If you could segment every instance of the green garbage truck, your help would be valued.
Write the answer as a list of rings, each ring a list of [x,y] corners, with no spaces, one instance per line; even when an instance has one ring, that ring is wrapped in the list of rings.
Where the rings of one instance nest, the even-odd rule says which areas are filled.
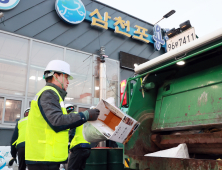
[[[121,109],[139,122],[140,126],[129,141],[124,145],[123,162],[126,169],[151,170],[217,170],[222,169],[222,145],[222,28],[210,34],[174,49],[158,57],[136,67],[134,71],[136,75],[132,78],[127,79],[121,101]],[[186,143],[190,157],[185,159],[181,158],[151,157],[143,156],[146,154],[172,148],[177,146],[182,143]]]

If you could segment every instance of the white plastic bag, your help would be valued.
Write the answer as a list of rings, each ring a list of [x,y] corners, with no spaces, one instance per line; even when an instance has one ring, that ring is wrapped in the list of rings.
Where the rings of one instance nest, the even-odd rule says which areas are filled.
[[[179,146],[173,148],[160,151],[144,155],[144,156],[155,157],[161,157],[176,158],[189,158],[189,155],[187,145],[185,143],[178,145]]]
[[[85,140],[89,142],[98,142],[106,140],[106,137],[100,132],[92,125],[90,123],[86,122],[83,126],[83,135]]]
[[[3,153],[2,155],[0,151],[0,169],[3,169],[6,165],[6,161],[3,155]]]
[[[17,164],[14,162],[12,166],[8,166],[8,164],[12,157],[10,153],[11,147],[9,146],[0,146],[0,170],[18,170],[18,164]]]

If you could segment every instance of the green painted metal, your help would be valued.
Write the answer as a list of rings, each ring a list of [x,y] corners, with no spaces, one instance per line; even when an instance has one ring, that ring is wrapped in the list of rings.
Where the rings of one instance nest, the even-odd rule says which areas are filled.
[[[151,141],[150,137],[152,134],[151,130],[151,126],[153,121],[154,112],[156,99],[156,90],[154,89],[149,90],[149,92],[145,92],[145,94],[144,98],[143,98],[141,90],[141,81],[136,81],[136,83],[133,88],[131,103],[128,110],[128,114],[138,121],[140,125],[132,137],[127,144],[124,145],[124,159],[126,158],[130,158],[130,155],[138,155],[143,156],[144,154],[157,151],[158,149],[155,144]],[[134,161],[130,161],[130,168],[135,169],[136,169],[136,162]]]
[[[175,61],[169,63],[154,69],[147,72],[139,75],[133,78],[129,78],[128,80],[131,80],[146,76],[146,75],[160,70],[175,64],[180,61],[182,61],[186,60],[195,56],[211,50],[216,48],[222,46],[222,42],[219,43],[214,45],[207,48],[204,48],[204,49],[191,54],[192,55],[189,55],[185,57]]]
[[[186,60],[195,56],[203,53],[214,49],[218,47],[222,46],[222,42],[220,42],[211,46],[198,51],[178,60],[174,61],[159,67],[144,73],[137,76],[136,77],[127,79],[126,87],[124,91],[124,95],[122,96],[124,96],[127,90],[128,86],[128,82],[129,82],[136,79],[146,76],[148,74],[153,73],[160,70],[175,64],[180,61],[185,60]],[[123,99],[122,99],[120,104],[120,108],[122,107]]]
[[[155,88],[155,84],[152,82],[148,83],[147,82],[144,86],[144,88],[145,90],[149,90]]]
[[[221,91],[222,87],[222,65],[220,65],[215,67],[198,72],[193,74],[170,81],[163,85],[159,90],[155,112],[154,120],[152,130],[165,130],[190,129],[196,127],[201,128],[205,126],[220,124],[222,127],[222,95]]]
[[[129,81],[128,80],[127,85],[128,89],[126,90],[128,91],[127,96],[128,102],[126,103],[130,103],[131,99],[131,92],[130,94],[131,90],[131,82]]]
[[[206,169],[215,170],[219,169],[219,161],[215,161],[190,159],[184,160],[180,159],[152,158],[148,158],[144,157],[144,154],[158,151],[159,149],[150,139],[151,135],[156,131],[168,130],[204,127],[209,125],[222,124],[222,111],[221,106],[222,90],[222,64],[212,63],[218,61],[212,60],[210,65],[208,68],[208,61],[205,57],[205,61],[199,63],[195,63],[196,59],[194,56],[200,57],[214,50],[218,50],[222,43],[220,39],[206,46],[190,52],[187,56],[179,60],[175,61],[172,60],[167,63],[157,66],[138,76],[127,80],[127,87],[125,90],[130,97],[130,101],[128,101],[128,114],[141,123],[139,127],[127,144],[124,145],[124,152],[123,159],[129,159],[129,169],[142,169],[159,170],[164,169],[168,170],[195,169]],[[140,78],[144,78],[148,73],[149,75],[144,83],[145,85],[151,82],[155,83],[155,87],[144,92],[144,99],[141,90],[141,83]],[[177,68],[173,65],[182,60],[188,60],[194,62],[188,67],[183,67]],[[131,93],[132,88],[128,85],[135,80],[136,82]],[[175,74],[179,76],[172,78],[173,69],[176,69]],[[154,76],[158,73],[157,77]],[[122,106],[122,101],[120,106]]]
[[[136,168],[133,169],[146,170],[221,170],[222,168],[222,161],[211,160],[203,159],[185,159],[171,158],[153,157],[137,156],[133,156],[132,154],[131,162],[136,162]]]
[[[107,159],[108,157],[107,164],[107,169],[110,170],[122,170],[124,169],[123,160],[123,149],[121,148],[112,148],[114,149],[109,149],[107,153],[108,153]]]
[[[129,82],[130,86],[129,84],[129,90],[127,94],[128,94],[129,97],[130,95],[130,99],[131,99],[133,95],[133,91],[136,90],[136,86],[137,88],[136,84],[132,85],[134,84],[130,81]],[[128,106],[129,109],[131,106],[132,100],[130,100]],[[138,80],[134,80],[134,82],[140,81]]]
[[[84,170],[107,170],[107,153],[108,149],[102,148],[95,148],[97,149],[92,148],[91,151],[90,157],[88,158],[86,162],[86,166]]]

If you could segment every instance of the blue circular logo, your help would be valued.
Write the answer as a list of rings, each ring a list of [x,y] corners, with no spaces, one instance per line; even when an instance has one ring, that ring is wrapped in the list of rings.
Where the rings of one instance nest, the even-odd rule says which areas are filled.
[[[0,9],[3,10],[8,10],[13,8],[18,5],[18,4],[20,0],[0,0]]]
[[[86,14],[86,11],[84,6],[81,0],[56,0],[55,7],[58,14],[62,19],[71,24],[78,24],[82,22],[85,18]]]

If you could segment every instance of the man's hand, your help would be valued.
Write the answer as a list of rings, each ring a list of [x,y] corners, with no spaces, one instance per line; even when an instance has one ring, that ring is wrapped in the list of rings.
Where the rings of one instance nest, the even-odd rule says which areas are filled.
[[[16,158],[12,158],[9,162],[9,166],[12,166],[14,162],[15,161],[17,165],[17,161]]]
[[[88,121],[93,121],[97,120],[98,117],[100,113],[100,110],[96,109],[88,109],[89,114],[89,118]]]

